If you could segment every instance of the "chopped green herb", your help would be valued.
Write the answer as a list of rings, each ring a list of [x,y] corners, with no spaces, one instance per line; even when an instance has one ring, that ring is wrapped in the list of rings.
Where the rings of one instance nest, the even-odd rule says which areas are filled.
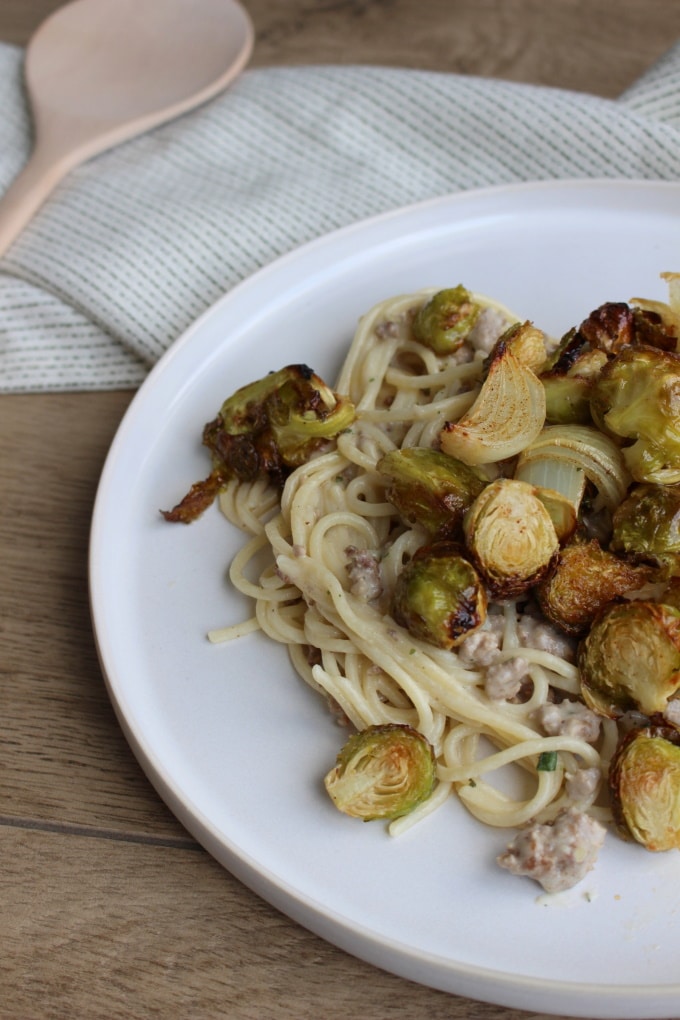
[[[556,770],[558,757],[556,751],[550,751],[548,752],[543,752],[539,757],[537,768],[540,771],[552,772]]]

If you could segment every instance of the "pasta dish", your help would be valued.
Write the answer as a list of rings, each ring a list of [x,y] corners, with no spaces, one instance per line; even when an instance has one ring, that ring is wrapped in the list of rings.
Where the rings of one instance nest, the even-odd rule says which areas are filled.
[[[635,773],[620,756],[633,735],[655,742],[679,774],[680,621],[673,582],[675,549],[644,548],[626,536],[642,513],[620,514],[644,487],[677,494],[680,459],[664,450],[661,466],[641,475],[635,459],[645,431],[615,433],[617,372],[632,354],[662,361],[680,382],[673,308],[642,302],[616,317],[608,304],[558,342],[488,297],[457,287],[447,291],[426,290],[381,301],[362,318],[332,390],[303,366],[302,381],[316,392],[316,404],[295,410],[295,442],[289,442],[284,415],[298,380],[278,373],[234,395],[203,436],[213,455],[213,472],[167,518],[191,520],[217,495],[222,513],[249,536],[230,566],[230,582],[253,601],[253,617],[209,634],[216,644],[259,630],[286,647],[298,676],[325,698],[336,717],[353,735],[326,778],[327,791],[341,810],[361,818],[385,818],[395,836],[455,796],[482,824],[520,831],[498,860],[506,869],[538,879],[549,892],[570,887],[592,867],[610,821],[652,849],[668,849],[638,836],[624,781]],[[610,610],[641,612],[648,605],[665,611],[664,689],[647,698],[602,674],[596,656],[618,632]],[[267,402],[267,445],[258,445],[259,469],[241,466],[255,455],[244,443]],[[240,396],[250,415],[230,431],[228,453],[222,429]],[[271,431],[284,449],[284,464],[272,462]],[[646,366],[634,362],[634,383],[626,377],[626,399]],[[612,770],[622,778],[612,800]]]

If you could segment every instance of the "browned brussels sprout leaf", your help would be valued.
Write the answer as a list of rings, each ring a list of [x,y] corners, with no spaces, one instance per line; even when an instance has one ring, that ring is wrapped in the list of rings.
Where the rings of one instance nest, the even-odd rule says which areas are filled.
[[[459,285],[455,287],[442,290],[434,294],[415,314],[412,327],[415,339],[439,355],[448,355],[457,350],[464,342],[478,318],[481,308],[465,287]]]
[[[388,478],[387,497],[406,521],[420,525],[433,536],[444,537],[453,536],[461,526],[464,513],[488,482],[488,478],[480,471],[439,451],[427,448],[413,447],[389,452],[377,463],[378,470]]]
[[[634,481],[673,484],[680,480],[680,355],[648,346],[626,347],[603,368],[599,378],[595,381],[591,395],[591,414],[600,428],[622,440],[635,440],[621,450]]]
[[[430,796],[435,784],[435,759],[434,750],[425,737],[412,727],[394,724],[384,724],[369,727],[351,736],[337,757],[337,764],[326,776],[324,781],[327,792],[339,810],[349,815],[366,821],[397,818],[407,814]]]
[[[613,515],[612,549],[621,551],[640,560],[646,560],[664,567],[671,574],[680,574],[680,484],[666,485],[648,483],[635,486]]]
[[[493,362],[498,352],[504,349],[510,350],[520,363],[534,372],[539,374],[546,362],[546,335],[530,321],[516,322],[509,326],[498,339],[486,361],[487,369]]]
[[[680,611],[666,605],[642,601],[633,601],[608,607],[597,619],[579,648],[578,663],[582,695],[587,705],[601,715],[616,718],[629,711],[638,711],[648,716],[664,712],[670,699],[680,688]]]
[[[667,350],[674,350],[677,340],[672,330],[667,327],[657,313],[637,308],[632,308],[625,302],[608,302],[595,309],[579,328],[580,335],[594,348],[605,351],[608,355],[616,355],[625,347],[631,345],[648,345]]]
[[[442,648],[454,648],[468,635],[483,624],[486,617],[487,599],[484,587],[475,569],[454,542],[442,541],[422,547],[406,565],[398,576],[393,590],[391,610],[396,622],[405,627],[414,637]]]
[[[638,842],[651,851],[662,851],[680,848],[680,734],[671,728],[649,727],[629,732],[620,742],[610,766],[609,780],[614,818],[621,834]]]
[[[539,604],[545,616],[568,635],[579,636],[585,634],[598,613],[610,603],[618,599],[626,593],[642,587],[651,577],[651,569],[645,566],[634,566],[602,548],[596,539],[585,542],[575,541],[560,550],[555,570],[537,586],[536,593]]]
[[[550,424],[587,424],[591,421],[590,406],[590,396],[592,385],[592,379],[578,375],[559,375],[547,373],[540,376],[545,391],[546,407],[546,421]]]
[[[555,562],[559,547],[559,541],[549,512],[532,485],[513,479],[501,478],[489,484],[475,501],[463,520],[466,546],[492,597],[500,600],[517,597],[547,574]]]
[[[306,365],[290,365],[239,389],[224,402],[217,417],[203,429],[203,444],[212,452],[213,470],[206,480],[194,484],[185,498],[171,510],[162,512],[167,521],[189,523],[202,513],[231,477],[247,482],[262,476],[280,488],[291,470],[307,461],[331,439],[350,425],[354,418],[354,407],[347,399],[338,396]]]

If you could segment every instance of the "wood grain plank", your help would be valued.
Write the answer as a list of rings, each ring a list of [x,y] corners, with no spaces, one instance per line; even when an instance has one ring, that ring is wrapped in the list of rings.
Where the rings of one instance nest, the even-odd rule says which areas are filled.
[[[89,1020],[150,1020],[157,1017],[245,1020],[337,1020],[358,1016],[365,1020],[411,1020],[420,1016],[433,1020],[526,1020],[527,1014],[457,998],[403,980],[350,957],[285,918],[246,889],[202,852],[0,828],[0,852],[3,862],[0,904],[0,1015],[6,1020],[85,1018]]]
[[[186,840],[185,831],[155,794],[132,755],[118,725],[100,671],[93,638],[88,603],[87,555],[90,519],[98,478],[111,439],[132,394],[128,393],[74,393],[33,396],[5,396],[0,402],[0,487],[3,494],[3,512],[0,516],[0,711],[3,738],[0,742],[0,818],[126,831]]]
[[[680,6],[676,0],[457,0],[428,0],[418,3],[408,0],[242,0],[254,23],[257,38],[251,66],[316,63],[369,63],[499,77],[506,80],[530,82],[615,97],[645,71],[680,35]],[[3,0],[0,16],[0,39],[23,45],[39,22],[61,4],[55,0]]]

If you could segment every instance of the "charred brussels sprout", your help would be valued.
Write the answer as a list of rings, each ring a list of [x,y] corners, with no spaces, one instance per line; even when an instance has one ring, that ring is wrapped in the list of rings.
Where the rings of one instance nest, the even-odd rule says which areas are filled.
[[[635,486],[613,516],[613,533],[611,547],[643,560],[647,560],[664,567],[672,574],[680,574],[680,484],[666,486],[649,483]]]
[[[560,551],[556,567],[550,576],[538,585],[536,593],[539,604],[545,616],[568,635],[579,636],[586,632],[596,616],[607,604],[618,599],[626,593],[642,586],[649,578],[649,568],[632,566],[601,547],[596,539],[586,542],[575,542],[566,546]]]
[[[493,598],[502,600],[516,597],[543,578],[551,568],[557,556],[559,544],[555,528],[549,513],[533,486],[522,481],[502,478],[488,485],[482,492],[464,518],[465,542],[473,561],[483,578]]]
[[[616,718],[628,711],[639,711],[648,716],[664,712],[670,699],[680,688],[680,611],[666,605],[639,601],[610,606],[595,622],[579,648],[578,663],[582,695],[587,705],[601,715]]]
[[[453,535],[460,527],[464,513],[489,481],[480,471],[454,458],[433,449],[414,447],[393,451],[384,456],[378,464],[378,470],[388,478],[387,497],[406,521],[419,524],[433,536],[445,537]]]
[[[442,648],[453,648],[469,634],[483,624],[486,617],[487,600],[484,588],[474,567],[462,554],[455,543],[443,541],[422,547],[406,565],[397,578],[392,597],[392,614],[397,623],[405,627],[414,637]]]
[[[457,350],[465,340],[478,318],[481,308],[472,298],[471,294],[461,284],[454,288],[441,290],[432,296],[416,313],[413,320],[413,334],[416,340],[433,350],[437,355],[448,355]]]
[[[435,758],[433,749],[427,740],[416,730],[406,725],[384,724],[369,727],[351,736],[337,757],[336,765],[326,776],[324,781],[327,792],[338,809],[351,816],[367,821],[379,819],[393,819],[407,814],[430,796],[435,784]]]
[[[545,391],[546,407],[546,421],[550,424],[587,424],[591,421],[590,404],[590,396],[592,385],[592,379],[577,375],[559,375],[551,373],[547,373],[540,376]]]
[[[210,504],[229,479],[234,478],[250,481],[262,475],[280,488],[292,469],[304,463],[330,440],[351,424],[355,414],[353,405],[347,399],[338,396],[306,365],[291,365],[271,374],[238,390],[224,402],[217,417],[206,425],[203,432],[203,442],[212,454],[213,470],[208,478],[195,484],[179,504],[162,515],[169,521],[189,523],[198,517]]]
[[[622,451],[632,477],[635,481],[668,484],[680,482],[680,355],[651,347],[627,347],[603,368],[599,378],[594,384],[591,396],[591,412],[598,426],[611,435],[635,441]]]
[[[537,373],[541,370],[546,361],[545,334],[529,321],[524,321],[511,324],[498,339],[487,360],[487,367],[492,364],[499,349],[509,349],[521,364]]]
[[[595,309],[580,326],[578,332],[592,348],[602,350],[611,355],[616,355],[625,347],[632,345],[648,345],[669,350],[675,349],[676,340],[672,330],[667,327],[657,313],[633,307],[623,302],[608,302]]]
[[[650,727],[631,732],[620,742],[611,764],[609,778],[614,818],[622,835],[638,842],[651,851],[663,851],[680,847],[680,734],[669,728]]]

